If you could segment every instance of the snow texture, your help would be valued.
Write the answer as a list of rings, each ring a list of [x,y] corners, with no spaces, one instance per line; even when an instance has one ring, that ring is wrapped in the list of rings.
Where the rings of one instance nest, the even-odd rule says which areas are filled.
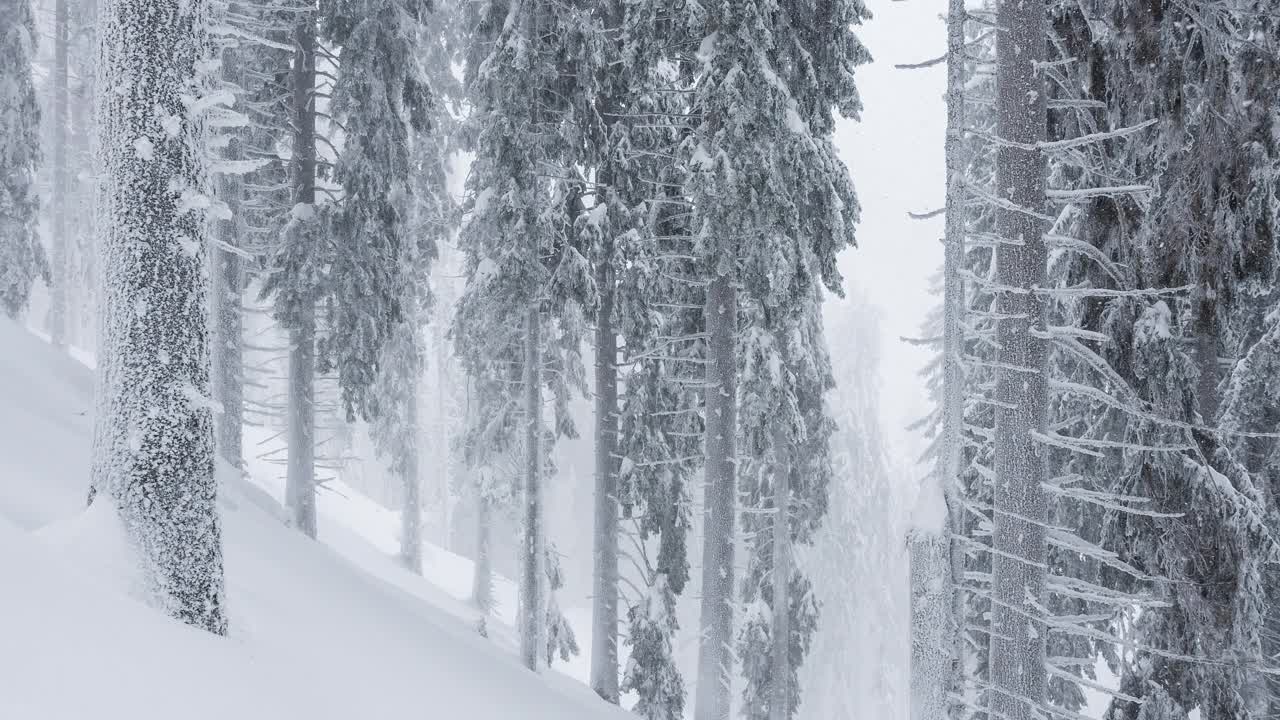
[[[232,632],[222,639],[184,626],[152,610],[133,595],[129,547],[110,513],[83,510],[91,440],[92,373],[4,318],[0,321],[0,397],[0,514],[0,629],[6,648],[0,656],[0,717],[60,720],[280,718],[342,719],[428,713],[435,717],[465,716],[470,720],[597,720],[630,717],[559,674],[527,674],[508,647],[480,637],[454,616],[466,611],[444,593],[398,568],[388,548],[375,547],[335,523],[333,542],[342,552],[314,544],[282,525],[279,501],[222,469],[227,585]],[[468,576],[469,563],[433,556],[429,564],[457,580]],[[347,521],[372,525],[373,510]],[[391,547],[396,545],[394,521],[387,525]]]

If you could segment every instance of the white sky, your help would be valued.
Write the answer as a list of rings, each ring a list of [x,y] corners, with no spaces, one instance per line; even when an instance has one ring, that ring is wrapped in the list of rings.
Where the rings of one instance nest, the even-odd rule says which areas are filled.
[[[858,32],[875,61],[859,70],[857,77],[864,105],[862,122],[842,122],[837,129],[836,143],[854,179],[863,212],[856,250],[847,251],[840,259],[850,296],[863,298],[880,309],[884,435],[895,462],[918,456],[921,440],[906,432],[905,426],[921,417],[928,408],[923,382],[917,374],[930,358],[929,351],[902,343],[902,336],[919,337],[922,320],[936,301],[929,293],[929,281],[942,262],[942,218],[919,222],[906,216],[909,211],[929,211],[941,206],[944,195],[945,69],[941,65],[925,70],[897,70],[894,64],[918,62],[941,55],[945,49],[945,0],[866,0],[873,17]]]

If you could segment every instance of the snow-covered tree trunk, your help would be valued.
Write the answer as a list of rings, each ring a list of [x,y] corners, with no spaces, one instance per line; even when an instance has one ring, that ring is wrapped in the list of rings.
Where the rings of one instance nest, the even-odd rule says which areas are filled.
[[[914,528],[910,546],[912,602],[911,720],[940,720],[948,715],[948,693],[959,692],[959,677],[963,667],[965,603],[959,588],[964,576],[965,553],[960,536],[964,525],[961,478],[965,383],[962,362],[964,339],[965,288],[962,273],[965,260],[966,208],[964,182],[967,165],[965,158],[965,26],[967,18],[965,0],[949,0],[948,10],[946,166],[947,182],[944,251],[941,427],[933,481],[940,486],[922,492],[922,504],[945,503],[944,507],[918,507],[917,519],[925,522]]]
[[[311,538],[317,536],[315,472],[315,313],[302,308],[298,313],[298,326],[289,332],[290,344],[288,363],[287,426],[288,456],[286,482],[286,501],[293,525]]]
[[[476,553],[473,578],[472,599],[484,618],[493,610],[493,587],[491,547],[492,523],[492,503],[484,496],[483,492],[478,492],[476,509]]]
[[[103,0],[100,19],[101,48],[97,99],[102,296],[92,485],[117,505],[142,561],[144,574],[158,602],[176,618],[214,633],[226,633],[221,542],[214,465],[213,419],[209,399],[205,219],[189,208],[207,193],[203,156],[203,121],[189,115],[187,99],[205,94],[196,72],[207,63],[205,38],[208,4],[200,0]]]
[[[792,610],[789,589],[792,580],[789,518],[792,469],[789,444],[784,432],[777,432],[774,451],[775,455],[772,473],[775,514],[773,521],[772,551],[773,555],[772,590],[771,662],[772,672],[771,696],[769,704],[769,720],[791,720],[791,636],[790,623]]]
[[[0,311],[16,319],[26,310],[35,278],[48,275],[47,261],[36,230],[39,206],[35,174],[41,158],[39,133],[40,113],[32,76],[32,58],[36,36],[34,17],[29,0],[2,0],[0,4]]]
[[[289,374],[287,421],[288,429],[288,453],[286,497],[294,525],[313,539],[317,532],[315,500],[315,403],[316,347],[316,318],[314,306],[305,301],[297,310],[295,321],[290,329]],[[315,63],[316,39],[313,15],[304,12],[295,29],[292,100],[293,132],[292,182],[295,207],[313,208],[315,201],[316,164]]]
[[[911,630],[911,695],[910,700],[911,720],[940,720],[946,716],[947,700],[947,679],[951,653],[947,642],[951,608],[948,598],[949,572],[946,536],[938,529],[917,526],[911,529],[910,546]],[[929,503],[941,500],[930,494]]]
[[[69,19],[68,0],[54,0],[54,58],[52,84],[53,91],[51,121],[53,128],[52,139],[53,161],[50,205],[52,246],[50,288],[49,333],[54,348],[65,349],[67,344],[67,322],[69,266],[67,229],[68,159],[68,139],[67,135],[69,106],[68,67],[69,55]]]
[[[216,438],[219,457],[234,467],[241,467],[243,454],[243,412],[244,408],[243,367],[243,324],[242,301],[243,275],[240,258],[234,253],[220,247],[211,249],[210,309],[212,340],[211,344],[212,370],[211,387],[216,406]],[[238,247],[240,219],[237,200],[243,184],[237,176],[222,181],[233,210],[233,219],[222,222],[219,227],[224,242],[233,247]]]
[[[435,429],[436,464],[434,469],[436,494],[439,505],[440,546],[451,551],[453,544],[453,515],[454,505],[452,467],[452,432],[454,419],[450,413],[451,390],[447,363],[449,354],[447,342],[447,330],[442,320],[436,326],[434,334],[434,347],[436,351],[433,355],[436,374]]]
[[[530,670],[538,671],[546,637],[545,540],[542,524],[542,478],[545,459],[542,452],[543,431],[541,422],[542,406],[542,321],[540,309],[535,302],[526,314],[523,388],[525,393],[524,404],[525,435],[524,440],[525,462],[523,482],[523,536],[521,544],[521,564],[519,632],[521,659]]]
[[[698,674],[694,716],[696,720],[727,720],[730,715],[730,676],[732,668],[735,519],[737,496],[736,448],[737,420],[737,338],[738,292],[731,276],[722,270],[711,281],[706,291],[705,313],[708,349],[705,433],[704,533]],[[733,258],[721,258],[721,267],[733,268]]]
[[[216,445],[219,457],[234,467],[241,468],[244,405],[243,372],[243,314],[242,310],[243,274],[241,259],[232,249],[243,249],[246,235],[243,204],[244,180],[240,173],[230,172],[220,179],[220,194],[231,214],[216,225],[218,242],[212,246],[210,267],[211,377],[212,396],[215,402]],[[238,87],[242,78],[239,53],[234,49],[224,52],[222,60],[225,79]],[[231,137],[227,145],[226,160],[243,161],[243,138]]]
[[[602,698],[615,704],[619,702],[618,633],[618,543],[619,539],[618,490],[618,377],[617,364],[618,338],[614,325],[615,281],[610,238],[604,240],[606,247],[596,268],[596,282],[599,298],[596,322],[595,365],[595,513],[593,625],[591,664],[591,686]]]
[[[404,405],[403,427],[398,430],[410,440],[401,448],[400,468],[403,491],[403,506],[401,512],[401,560],[412,572],[421,575],[423,570],[422,545],[423,541],[422,522],[422,498],[418,448],[419,426],[418,389],[419,373],[410,371],[403,380],[404,384],[402,391],[407,397],[403,399]],[[407,322],[402,330],[418,335]],[[409,347],[416,347],[417,340],[414,336]]]
[[[1032,720],[1040,717],[1047,685],[1045,607],[1047,502],[1042,486],[1045,479],[1044,457],[1035,436],[1047,430],[1046,334],[1043,301],[1036,291],[1045,285],[1046,262],[1045,233],[1046,164],[1044,154],[1033,146],[1046,138],[1046,87],[1042,73],[1047,51],[1046,4],[1041,0],[1006,0],[1000,4],[997,23],[1000,28],[997,45],[997,130],[1001,143],[997,155],[996,189],[1002,203],[996,217],[1001,242],[996,249],[997,330],[996,415],[992,574],[992,620],[990,636],[990,714],[1002,720]]]

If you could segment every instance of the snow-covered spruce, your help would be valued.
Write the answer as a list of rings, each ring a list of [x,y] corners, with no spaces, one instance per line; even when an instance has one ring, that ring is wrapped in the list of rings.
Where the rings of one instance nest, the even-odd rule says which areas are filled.
[[[590,302],[590,264],[569,237],[575,216],[581,211],[581,191],[569,183],[576,152],[572,106],[563,101],[573,95],[572,74],[561,72],[557,64],[566,36],[573,32],[574,15],[569,8],[538,0],[510,5],[503,0],[491,0],[470,8],[466,74],[467,91],[475,109],[462,134],[475,156],[468,182],[469,219],[458,240],[466,255],[467,286],[459,302],[454,331],[459,354],[476,383],[478,405],[487,414],[473,419],[472,434],[491,435],[490,429],[520,436],[509,445],[520,450],[522,537],[520,551],[521,602],[519,626],[522,662],[535,671],[542,665],[544,648],[551,642],[546,616],[549,606],[543,485],[553,438],[577,433],[567,411],[570,393],[585,391],[585,372],[579,355],[585,328],[583,308]],[[550,431],[544,426],[543,389],[550,389],[556,414]]]
[[[103,294],[92,481],[99,502],[115,503],[140,556],[149,591],[166,611],[185,622],[215,633],[226,633],[220,524],[217,509],[207,333],[205,220],[200,209],[209,205],[203,158],[203,112],[212,104],[198,71],[206,67],[207,3],[187,0],[105,0],[100,9],[101,53],[98,88],[100,171],[99,245],[101,252]]]
[[[702,611],[695,719],[723,720],[730,715],[729,680],[732,671],[735,517],[738,511],[738,465],[744,456],[761,458],[778,445],[774,457],[800,457],[809,438],[824,444],[823,419],[811,422],[803,416],[822,402],[820,361],[796,377],[819,378],[818,384],[798,383],[786,391],[770,381],[814,361],[807,353],[821,353],[821,330],[807,337],[822,291],[841,292],[834,256],[853,243],[859,208],[846,168],[836,155],[831,138],[835,110],[855,119],[861,108],[853,78],[855,67],[870,58],[852,31],[867,13],[860,2],[774,4],[752,1],[711,4],[691,12],[692,37],[702,39],[697,58],[701,74],[692,97],[692,111],[699,122],[679,155],[688,175],[685,190],[692,203],[694,235],[708,277],[704,312],[707,339],[706,478]],[[795,694],[789,680],[766,690],[757,672],[745,688],[748,712],[779,719],[791,716]],[[802,601],[778,598],[777,602],[798,611],[785,643],[800,642],[813,625]],[[793,678],[797,659],[779,650],[769,671],[770,678]],[[825,499],[805,498],[813,522],[820,518]],[[826,463],[825,450],[814,459]]]
[[[29,0],[1,0],[0,5],[0,309],[11,317],[17,317],[26,309],[34,282],[42,277],[48,280],[49,272],[44,251],[36,232],[39,203],[35,174],[41,160],[40,137],[40,111],[33,83],[31,62],[36,39],[34,18]]]

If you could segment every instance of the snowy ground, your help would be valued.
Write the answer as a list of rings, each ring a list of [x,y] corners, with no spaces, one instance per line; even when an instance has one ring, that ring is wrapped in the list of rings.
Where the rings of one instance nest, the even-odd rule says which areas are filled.
[[[127,554],[111,513],[83,511],[92,427],[92,375],[81,363],[54,353],[44,342],[0,317],[0,578],[0,718],[55,720],[240,719],[432,717],[474,720],[622,718],[631,717],[597,699],[586,687],[557,672],[536,676],[521,668],[511,650],[511,634],[500,626],[489,640],[473,632],[474,614],[464,603],[471,577],[468,561],[435,548],[427,549],[428,579],[415,578],[394,565],[396,516],[337,486],[321,496],[322,544],[312,543],[281,525],[277,499],[280,489],[267,480],[224,482],[223,514],[229,601],[233,626],[231,637],[222,640],[187,628],[150,610],[133,594]],[[507,582],[498,587],[503,617],[514,611],[514,591]],[[582,664],[566,668],[577,676]]]

